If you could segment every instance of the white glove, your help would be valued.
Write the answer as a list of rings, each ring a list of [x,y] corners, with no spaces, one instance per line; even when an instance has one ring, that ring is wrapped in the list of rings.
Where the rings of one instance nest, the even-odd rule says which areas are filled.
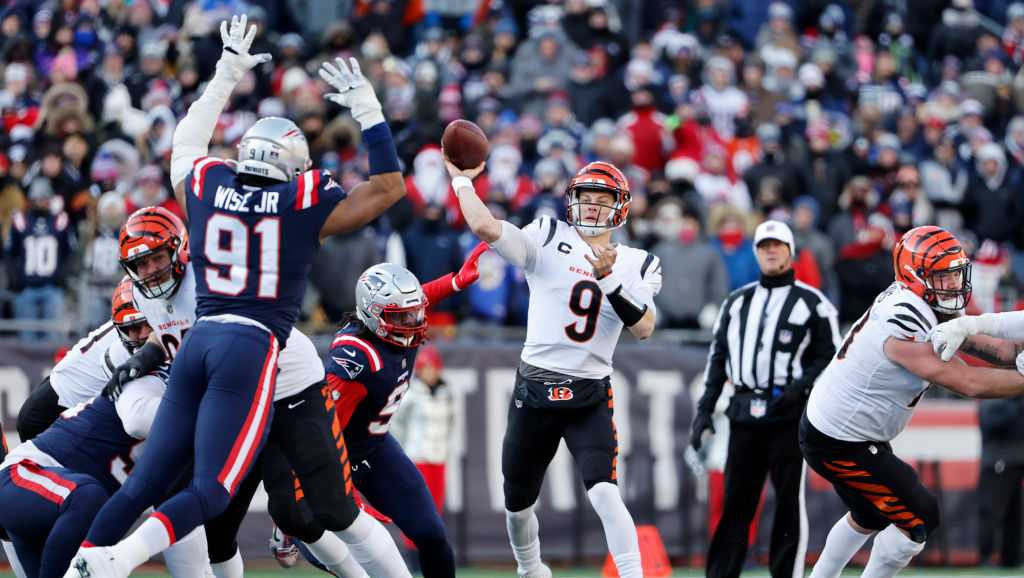
[[[225,71],[231,74],[237,81],[248,71],[258,65],[270,61],[272,57],[270,53],[253,54],[248,53],[257,32],[257,26],[253,25],[247,29],[247,15],[233,15],[229,26],[228,21],[222,21],[220,27],[223,49],[222,55],[218,63],[218,67],[223,66]]]
[[[350,66],[345,63],[341,57],[335,59],[336,66],[327,61],[322,64],[318,75],[333,88],[338,91],[324,95],[326,99],[350,110],[352,116],[360,125],[363,131],[385,121],[382,111],[382,106],[374,91],[372,86],[361,71],[360,65],[354,57],[349,59]]]
[[[934,352],[945,362],[950,360],[956,353],[966,338],[974,334],[971,329],[968,317],[960,317],[940,324],[932,329],[930,336]]]

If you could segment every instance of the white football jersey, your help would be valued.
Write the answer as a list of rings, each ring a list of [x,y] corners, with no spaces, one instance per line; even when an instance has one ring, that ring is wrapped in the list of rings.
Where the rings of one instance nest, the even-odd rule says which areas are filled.
[[[833,438],[846,441],[890,441],[904,429],[928,385],[924,380],[889,359],[884,352],[884,343],[890,338],[920,342],[927,341],[929,332],[937,323],[936,315],[924,300],[898,283],[894,283],[877,297],[873,305],[852,327],[830,363],[819,377],[811,393],[806,410],[809,421],[821,432]]]
[[[522,230],[536,246],[536,257],[525,269],[530,292],[527,335],[521,359],[530,365],[579,378],[601,379],[612,374],[612,357],[624,325],[602,293],[593,275],[593,267],[583,255],[593,256],[592,249],[573,227],[565,222],[545,217],[536,220]],[[642,250],[619,245],[613,271],[630,295],[653,310],[655,296],[661,289],[661,270],[658,258]]]
[[[172,360],[188,330],[193,326],[196,320],[196,283],[193,266],[189,264],[176,292],[169,300],[147,298],[135,287],[133,291],[134,303],[146,317],[168,356]],[[278,357],[279,370],[274,401],[295,395],[325,378],[323,363],[310,339],[293,327],[285,347]]]
[[[122,342],[112,322],[108,321],[78,341],[62,360],[52,370],[49,377],[51,386],[58,396],[58,403],[63,407],[70,408],[86,401],[99,394],[110,378],[114,368],[128,360],[130,355]]]

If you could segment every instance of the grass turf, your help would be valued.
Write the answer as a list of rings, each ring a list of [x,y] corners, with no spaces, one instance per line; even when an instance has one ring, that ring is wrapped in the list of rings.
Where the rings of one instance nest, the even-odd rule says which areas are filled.
[[[949,577],[969,576],[978,578],[989,577],[1022,576],[1021,569],[1012,570],[981,568],[925,569],[911,568],[900,573],[900,578]],[[294,569],[286,570],[264,567],[267,569],[246,571],[246,578],[322,578],[328,575],[306,566],[301,566]],[[459,578],[506,578],[515,576],[513,569],[493,570],[464,568],[458,571]],[[554,578],[599,578],[601,572],[597,569],[567,569],[555,568]],[[133,574],[133,578],[166,578],[168,574],[158,571],[144,571]],[[674,572],[673,577],[695,578],[704,575],[698,570],[688,570]],[[757,569],[744,572],[742,576],[752,578],[762,578],[768,576],[767,570]],[[844,572],[843,576],[860,576],[861,568],[852,568]],[[14,574],[7,571],[0,571],[0,578],[14,578]]]

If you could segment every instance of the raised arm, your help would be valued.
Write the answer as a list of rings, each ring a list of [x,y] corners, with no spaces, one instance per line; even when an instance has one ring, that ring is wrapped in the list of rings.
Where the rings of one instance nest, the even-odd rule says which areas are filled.
[[[462,212],[467,224],[475,235],[490,246],[507,261],[518,267],[531,271],[535,264],[537,255],[537,247],[527,234],[520,228],[506,221],[496,219],[476,193],[472,180],[483,171],[485,163],[467,171],[459,169],[446,159],[445,163],[452,180],[452,185],[457,197]]]
[[[321,78],[337,91],[326,95],[326,99],[348,109],[361,128],[363,141],[368,150],[370,173],[369,180],[354,186],[346,198],[337,204],[321,228],[320,238],[352,232],[370,223],[398,201],[407,193],[392,135],[382,112],[382,107],[372,86],[363,74],[356,59],[350,57],[348,65],[342,58],[337,58],[334,64],[325,61],[319,72]]]
[[[885,342],[884,351],[889,359],[921,378],[971,398],[1003,398],[1024,395],[1024,377],[1019,370],[974,367],[959,363],[950,364],[942,362],[933,352],[931,344],[924,342],[905,341],[891,337]]]
[[[228,101],[235,86],[248,70],[271,59],[271,55],[266,53],[253,55],[249,54],[249,49],[257,31],[256,25],[246,28],[247,15],[233,16],[230,25],[225,21],[221,23],[221,34],[223,45],[223,52],[217,64],[214,76],[208,83],[202,94],[190,107],[185,117],[180,121],[175,129],[172,142],[171,179],[177,201],[185,211],[184,181],[197,159],[206,155],[218,118]]]

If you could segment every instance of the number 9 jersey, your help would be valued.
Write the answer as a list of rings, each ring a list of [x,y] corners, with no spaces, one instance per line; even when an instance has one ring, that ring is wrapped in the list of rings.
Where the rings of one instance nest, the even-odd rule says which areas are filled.
[[[522,229],[536,246],[524,268],[530,291],[527,335],[521,357],[522,361],[539,368],[585,379],[602,379],[612,374],[612,359],[623,325],[594,278],[593,268],[584,255],[594,256],[590,246],[571,225],[563,221],[547,218],[541,218]],[[660,290],[662,279],[659,259],[646,251],[616,244],[617,256],[613,269],[625,288],[643,304],[653,309],[655,297]]]
[[[191,259],[196,275],[197,301],[196,317],[231,314],[257,321],[272,331],[283,347],[299,313],[312,260],[318,247],[321,228],[332,210],[347,195],[326,170],[310,170],[287,182],[258,187],[243,185],[230,162],[212,157],[199,157],[184,182],[188,209]]]

